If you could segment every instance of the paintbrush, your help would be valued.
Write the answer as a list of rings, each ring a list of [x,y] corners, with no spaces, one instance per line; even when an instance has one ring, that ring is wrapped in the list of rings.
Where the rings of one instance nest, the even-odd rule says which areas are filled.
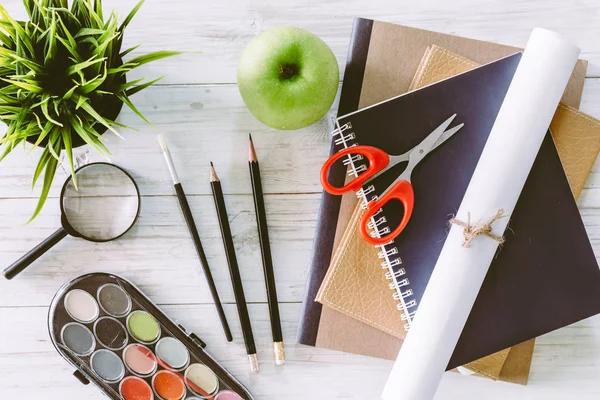
[[[215,304],[227,341],[231,342],[233,339],[216,287],[205,253],[203,249],[193,216],[184,191],[175,168],[166,140],[162,135],[158,135],[158,142],[163,154],[173,181],[174,187],[189,231],[192,237],[195,248],[205,274],[213,300]]]

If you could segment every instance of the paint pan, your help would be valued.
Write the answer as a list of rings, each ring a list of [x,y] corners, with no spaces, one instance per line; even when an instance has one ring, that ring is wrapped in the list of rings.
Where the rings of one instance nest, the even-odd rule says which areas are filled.
[[[138,341],[145,344],[150,344],[156,342],[160,335],[160,327],[157,321],[147,311],[137,310],[131,313],[127,318],[127,328],[132,337]]]
[[[94,324],[94,333],[97,341],[106,348],[112,350],[121,350],[128,344],[128,335],[126,330],[122,323],[113,317],[100,317]]]
[[[188,365],[190,357],[189,353],[183,344],[175,338],[169,337],[163,337],[156,345],[156,355],[158,359],[164,362],[166,368],[168,368],[179,371],[183,369]]]
[[[165,400],[179,400],[183,398],[186,392],[186,388],[183,379],[178,374],[168,370],[161,370],[154,375],[152,379],[152,387],[159,398]]]
[[[154,396],[151,388],[149,384],[144,380],[138,377],[134,376],[128,376],[122,380],[119,386],[119,392],[124,400],[153,400]]]
[[[130,344],[125,349],[123,353],[123,357],[126,367],[134,374],[143,377],[151,376],[156,370],[158,365],[156,357],[150,349],[140,344]]]
[[[72,321],[64,326],[61,332],[61,342],[76,355],[83,356],[89,355],[94,351],[95,345],[94,337],[91,331],[83,325]]]
[[[94,321],[99,316],[99,308],[94,297],[87,292],[79,289],[75,289],[66,294],[64,301],[64,306],[67,312],[73,319],[82,323],[89,323]]]
[[[93,371],[106,382],[117,382],[122,379],[125,373],[125,369],[121,359],[113,352],[105,349],[101,349],[94,352],[90,358],[90,364]]]
[[[242,398],[236,393],[229,390],[225,390],[220,392],[216,395],[214,399],[217,400],[241,400]]]
[[[185,372],[185,381],[189,389],[196,394],[206,398],[215,394],[219,388],[219,382],[217,377],[213,371],[205,365],[197,363],[189,365]]]
[[[127,315],[130,311],[132,306],[130,297],[125,292],[122,288],[114,284],[106,284],[98,289],[97,295],[98,303],[104,312],[114,317],[122,317]]]
[[[50,336],[58,352],[77,369],[74,374],[82,383],[92,382],[112,400],[222,400],[253,400],[252,395],[204,350],[205,345],[194,333],[187,333],[183,327],[174,323],[136,287],[126,280],[114,275],[102,273],[94,273],[81,276],[63,285],[52,300],[48,318]]]

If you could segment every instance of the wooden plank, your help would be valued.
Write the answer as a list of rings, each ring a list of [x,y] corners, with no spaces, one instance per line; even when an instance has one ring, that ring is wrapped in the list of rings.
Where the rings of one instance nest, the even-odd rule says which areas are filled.
[[[288,399],[293,400],[310,399],[378,399],[391,366],[390,362],[294,344],[297,320],[300,309],[299,304],[281,304],[284,338],[286,343],[287,363],[279,368],[273,363],[267,305],[253,304],[249,306],[261,364],[261,372],[255,376],[249,372],[234,305],[226,305],[225,310],[232,326],[234,343],[226,343],[211,305],[172,305],[160,306],[166,314],[200,336],[208,345],[207,350],[250,390],[257,399]],[[455,373],[446,373],[435,399],[450,400],[466,400],[524,398],[533,400],[596,399],[600,394],[597,377],[600,372],[600,350],[596,345],[600,339],[600,317],[595,317],[545,335],[538,339],[533,361],[531,378],[528,386],[497,383],[481,378],[468,377]],[[81,398],[100,400],[104,398],[94,386],[82,386],[71,374],[73,370],[53,348],[47,333],[47,307],[28,307],[24,308],[0,308],[0,322],[3,338],[0,342],[0,371],[3,399],[30,398],[31,387],[35,384],[35,397],[48,399]]]
[[[121,239],[107,243],[91,243],[77,238],[67,238],[39,260],[21,275],[11,281],[0,279],[1,306],[42,306],[48,304],[56,290],[66,281],[80,274],[96,271],[112,272],[131,279],[158,302],[168,304],[211,303],[211,299],[176,199],[171,196],[143,197],[141,216],[135,228]],[[271,236],[272,247],[280,301],[297,302],[302,300],[307,271],[311,255],[320,194],[300,195],[269,195],[266,200]],[[0,268],[5,268],[59,227],[59,213],[56,199],[50,200],[46,212],[30,225],[20,226],[28,217],[34,201],[30,199],[4,199],[0,211],[0,252],[2,261]],[[229,195],[226,200],[247,297],[250,302],[266,301],[252,198],[248,195]],[[190,202],[219,292],[226,303],[234,301],[213,203],[211,196],[191,196]],[[596,254],[600,254],[600,189],[586,189],[581,197],[582,215]]]
[[[192,54],[178,57],[175,62],[168,60],[155,63],[142,68],[133,75],[151,77],[166,76],[164,83],[228,83],[236,81],[237,63],[242,51],[253,37],[265,30],[276,26],[289,25],[301,27],[319,35],[333,50],[343,71],[353,18],[361,16],[474,38],[518,46],[524,46],[533,28],[540,26],[558,31],[569,38],[583,49],[581,57],[590,60],[589,76],[600,76],[600,42],[596,40],[599,21],[596,0],[580,0],[575,7],[571,2],[557,0],[506,0],[499,2],[483,2],[471,0],[412,2],[407,6],[387,0],[370,0],[366,9],[363,2],[339,0],[319,1],[318,5],[309,0],[291,0],[275,3],[261,1],[231,0],[224,2],[192,2],[184,0],[154,0],[146,2],[126,32],[125,46],[143,44],[137,53],[164,49],[205,52],[200,55]],[[115,9],[122,19],[138,0],[105,0],[105,10]],[[2,3],[14,15],[24,19],[25,14],[20,0],[6,0]]]
[[[252,133],[259,159],[266,193],[284,193],[321,192],[318,175],[321,165],[328,155],[331,118],[325,118],[309,128],[296,131],[279,131],[265,127],[247,111],[235,85],[198,87],[190,86],[164,86],[151,88],[133,98],[141,111],[158,127],[158,131],[143,122],[132,112],[124,108],[119,121],[140,131],[121,130],[125,141],[110,133],[104,134],[108,139],[107,145],[112,153],[111,161],[129,170],[138,182],[143,195],[170,195],[174,193],[171,179],[156,141],[156,136],[159,131],[168,132],[168,140],[179,175],[187,194],[210,194],[208,161],[214,162],[225,193],[251,193],[248,165],[248,132]],[[36,149],[31,154],[19,147],[12,152],[0,165],[0,197],[29,197],[37,195],[39,187],[32,193],[31,180],[41,149]],[[50,197],[58,196],[63,183],[69,173],[68,169],[59,168]],[[103,161],[102,157],[91,151],[85,146],[77,151],[76,155],[87,161]]]
[[[151,88],[134,98],[141,111],[163,132],[168,132],[170,147],[181,179],[188,194],[209,194],[208,162],[212,160],[222,181],[225,193],[247,194],[251,193],[247,162],[247,133],[252,132],[258,154],[266,193],[320,193],[319,170],[328,155],[331,125],[330,117],[334,117],[337,104],[333,107],[328,116],[312,126],[298,131],[279,131],[262,126],[245,108],[235,85],[215,86],[164,86]],[[142,195],[171,195],[174,191],[163,159],[156,143],[156,132],[126,108],[121,114],[120,122],[138,128],[139,132],[124,130],[125,141],[107,133],[108,145],[113,153],[111,161],[128,169],[138,181]],[[13,197],[25,198],[37,195],[38,188],[32,194],[31,179],[40,152],[39,148],[30,154],[18,147],[0,166],[0,198]],[[600,79],[587,79],[581,110],[600,118]],[[57,175],[51,196],[57,196],[69,170],[61,168]],[[600,165],[596,165],[586,188],[598,186],[600,182]],[[103,159],[85,147],[76,152],[84,159],[99,160]]]
[[[10,281],[0,278],[0,306],[41,306],[49,304],[56,290],[65,282],[81,274],[97,271],[116,273],[132,280],[156,301],[164,304],[199,303],[212,303],[208,288],[176,198],[171,196],[144,197],[142,203],[141,216],[132,231],[114,242],[94,243],[71,237],[66,238],[19,276]],[[301,301],[313,242],[319,195],[278,195],[266,197],[266,203],[279,300],[284,302]],[[0,209],[0,268],[3,269],[60,227],[57,199],[49,201],[46,212],[29,225],[18,227],[26,220],[33,205],[33,200],[14,199],[2,201]],[[226,196],[227,206],[246,295],[249,302],[267,301],[252,197],[248,195]],[[234,302],[230,279],[213,202],[211,196],[192,196],[189,200],[219,293],[225,302]]]

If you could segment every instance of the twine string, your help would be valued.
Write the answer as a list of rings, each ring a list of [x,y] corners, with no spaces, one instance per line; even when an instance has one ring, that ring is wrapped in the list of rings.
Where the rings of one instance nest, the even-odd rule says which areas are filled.
[[[471,219],[470,212],[468,213],[467,222],[461,221],[454,218],[450,220],[450,224],[457,225],[463,228],[464,241],[462,245],[464,247],[469,247],[472,241],[479,235],[483,235],[492,239],[500,244],[504,244],[505,238],[492,234],[492,224],[502,218],[506,217],[503,209],[499,209],[495,215],[491,219],[484,223],[480,221],[474,224],[471,224]]]

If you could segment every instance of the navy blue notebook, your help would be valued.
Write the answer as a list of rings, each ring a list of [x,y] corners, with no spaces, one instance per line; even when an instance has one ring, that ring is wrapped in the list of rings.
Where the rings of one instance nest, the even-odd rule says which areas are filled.
[[[454,368],[590,316],[600,313],[600,271],[552,138],[548,132],[511,219],[506,235],[506,242],[497,253],[448,367]],[[391,154],[402,154],[416,145],[451,115],[458,114],[453,124],[465,123],[464,127],[417,166],[412,175],[412,182],[415,192],[415,207],[409,225],[394,242],[384,247],[387,266],[392,269],[397,289],[397,296],[404,306],[404,317],[409,324],[415,313],[447,235],[448,221],[458,209],[521,57],[521,52],[438,83],[338,118],[338,133],[335,138],[340,149],[355,144],[376,146]],[[367,200],[380,193],[399,175],[404,166],[398,166],[362,188]],[[382,214],[387,220],[376,229],[396,228],[403,214],[402,205],[397,201],[385,206]],[[353,163],[359,171],[363,160]]]

